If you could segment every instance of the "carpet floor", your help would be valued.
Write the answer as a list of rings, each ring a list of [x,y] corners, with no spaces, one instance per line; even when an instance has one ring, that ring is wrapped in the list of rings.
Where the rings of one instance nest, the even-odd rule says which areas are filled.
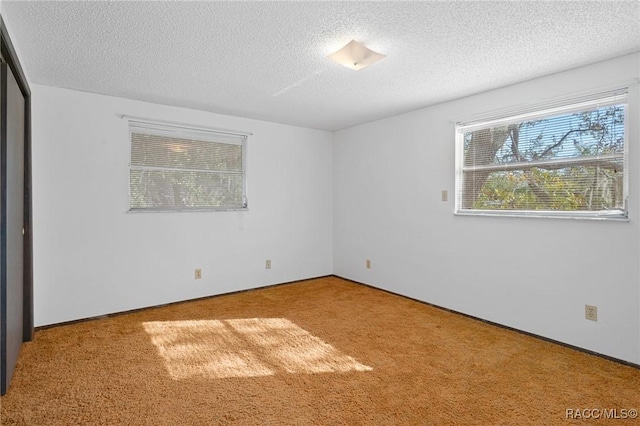
[[[423,425],[578,424],[590,416],[589,423],[612,424],[603,417],[628,417],[620,424],[640,424],[631,418],[640,406],[640,370],[341,279],[330,277],[148,309],[111,317],[38,330],[33,341],[23,346],[11,386],[0,400],[1,425],[295,425]],[[576,411],[602,409],[611,411]]]

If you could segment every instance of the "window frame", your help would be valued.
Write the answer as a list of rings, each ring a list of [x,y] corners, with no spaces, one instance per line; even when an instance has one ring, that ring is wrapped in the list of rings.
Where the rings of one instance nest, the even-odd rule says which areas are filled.
[[[180,212],[212,212],[235,211],[248,211],[247,166],[248,138],[253,134],[249,132],[218,128],[166,121],[156,120],[126,115],[120,116],[127,120],[129,148],[128,153],[128,170],[129,174],[128,183],[128,213],[157,213]],[[159,136],[173,136],[181,138],[189,138],[194,140],[214,142],[206,138],[214,139],[216,135],[237,137],[241,139],[242,165],[242,207],[213,207],[209,206],[201,207],[136,207],[132,207],[131,176],[131,171],[141,167],[132,165],[132,134],[137,133],[134,129],[147,129]],[[178,170],[166,167],[166,171]],[[155,169],[164,169],[160,167]]]
[[[539,104],[533,104],[517,110],[505,111],[498,114],[481,116],[468,120],[455,122],[455,200],[454,215],[463,216],[522,217],[629,221],[628,201],[629,197],[629,157],[630,99],[632,95],[631,88],[626,86],[604,92],[594,93],[576,98],[563,98],[557,101]],[[584,111],[588,111],[588,107],[596,108],[600,102],[606,105],[624,105],[623,170],[623,205],[620,209],[587,211],[583,210],[537,210],[477,209],[463,208],[464,156],[464,134],[470,131],[494,127],[501,124],[530,121],[538,119],[556,117],[561,115]],[[483,170],[523,170],[515,165],[511,166],[507,164],[480,166]],[[580,157],[553,160],[544,160],[536,163],[540,164],[557,162],[581,164]],[[600,156],[599,159],[605,159],[607,156]]]

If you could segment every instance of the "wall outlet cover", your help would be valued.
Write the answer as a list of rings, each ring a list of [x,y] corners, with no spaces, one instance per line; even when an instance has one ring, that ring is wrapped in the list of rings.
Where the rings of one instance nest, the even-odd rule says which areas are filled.
[[[585,305],[585,319],[593,321],[597,321],[597,306],[591,305]]]

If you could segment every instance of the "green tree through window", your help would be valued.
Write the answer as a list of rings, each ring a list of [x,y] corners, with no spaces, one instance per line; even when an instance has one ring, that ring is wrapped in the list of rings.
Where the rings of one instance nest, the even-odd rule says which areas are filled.
[[[461,126],[458,131],[462,140],[462,164],[458,187],[458,211],[503,212],[545,211],[550,212],[588,212],[626,216],[625,203],[625,104],[618,97],[600,102],[594,101],[585,106],[567,107],[565,112],[546,114],[530,114],[530,119],[525,116],[492,123]]]
[[[130,183],[130,206],[132,210],[182,210],[205,209],[237,209],[246,208],[244,158],[246,136],[190,130],[133,122],[130,126],[131,148]]]

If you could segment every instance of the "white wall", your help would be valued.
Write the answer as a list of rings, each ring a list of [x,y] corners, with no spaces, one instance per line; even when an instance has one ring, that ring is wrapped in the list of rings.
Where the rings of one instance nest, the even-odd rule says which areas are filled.
[[[34,305],[36,326],[49,324],[204,296],[325,275],[332,273],[332,242],[331,133],[67,90],[32,84],[33,121]],[[249,212],[154,213],[128,213],[128,171],[129,153],[128,124],[118,114],[123,114],[252,132],[248,145],[248,182]],[[194,280],[194,268],[202,268],[203,279]],[[265,259],[272,259],[272,270],[265,270]]]
[[[337,132],[333,136],[325,132],[36,85],[32,85],[33,117],[34,289],[36,326],[334,273],[348,278],[635,363],[640,363],[640,194],[639,99],[637,83],[630,91],[630,221],[622,223],[587,221],[474,217],[453,216],[454,164],[453,121],[484,112],[589,91],[640,78],[640,55],[635,54]],[[254,132],[249,142],[249,212],[127,214],[129,144],[126,121],[117,115],[125,114]],[[599,322],[584,320],[584,304],[598,305]],[[440,202],[440,190],[450,190],[450,202]],[[203,269],[203,280],[193,280],[193,268]],[[273,259],[273,270],[264,270],[264,259]],[[372,269],[365,269],[365,259],[372,259]]]
[[[632,362],[640,364],[640,241],[639,237],[640,207],[638,200],[640,193],[639,99],[637,80],[640,76],[640,54],[627,56],[340,131],[334,135],[333,166],[334,274],[468,314]],[[454,216],[454,120],[527,103],[533,103],[636,80],[631,90],[629,114],[630,128],[630,221],[622,223],[580,220]],[[595,322],[584,320],[584,304],[598,305],[599,321]],[[449,202],[441,202],[441,189],[450,191]],[[365,259],[372,259],[372,269],[365,269]]]

